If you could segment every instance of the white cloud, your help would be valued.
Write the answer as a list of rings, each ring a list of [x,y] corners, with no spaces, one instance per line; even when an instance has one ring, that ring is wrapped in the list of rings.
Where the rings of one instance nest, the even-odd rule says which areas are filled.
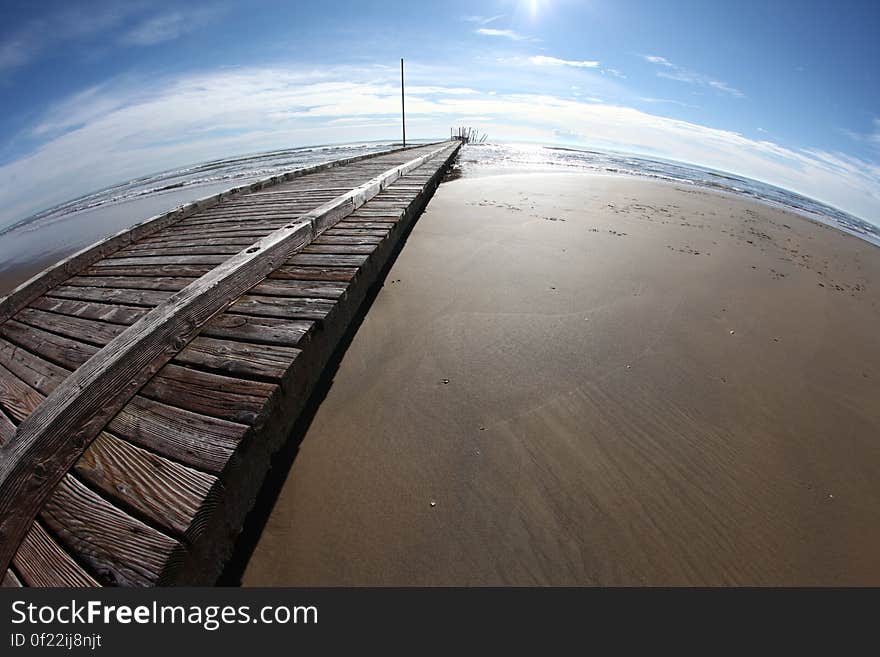
[[[512,30],[506,29],[480,28],[474,31],[475,33],[486,36],[502,37],[517,41],[534,40],[529,37],[520,34]]]
[[[34,56],[36,51],[31,40],[21,35],[16,36],[0,44],[0,70],[16,68],[26,63]]]
[[[880,147],[880,118],[875,118],[872,122],[872,128],[869,132],[865,133],[845,128],[836,128],[839,132],[845,135],[854,141]]]
[[[581,61],[575,60],[567,60],[549,56],[537,55],[529,58],[530,62],[537,65],[545,65],[566,66],[578,68],[599,68],[599,61],[585,60]]]
[[[419,94],[432,94],[455,95],[469,95],[478,94],[479,92],[471,88],[459,87],[424,86],[423,86],[406,86],[406,93]]]
[[[135,46],[148,46],[176,39],[188,33],[201,28],[215,17],[217,12],[209,9],[198,9],[187,11],[175,11],[153,16],[143,21],[120,38],[123,44]]]
[[[400,99],[395,70],[250,68],[148,81],[126,80],[87,90],[56,106],[37,125],[46,142],[30,154],[0,167],[0,227],[39,209],[138,175],[205,160],[290,146],[350,140],[385,139],[395,133]],[[880,164],[822,150],[796,150],[728,131],[663,117],[620,105],[591,103],[547,94],[507,94],[442,84],[440,76],[431,76],[434,85],[409,88],[406,117],[413,127],[412,137],[442,137],[461,117],[479,117],[492,138],[550,140],[562,132],[574,133],[584,145],[657,155],[749,176],[817,198],[880,224]],[[355,84],[346,80],[375,80]]]
[[[866,140],[871,144],[875,146],[880,147],[880,118],[875,118],[873,121],[873,131],[866,136]]]
[[[500,14],[488,17],[477,15],[463,16],[462,20],[466,22],[470,22],[479,24],[484,25],[494,22],[506,16],[505,14]]]
[[[68,6],[54,13],[45,10],[41,18],[30,21],[21,26],[0,44],[0,71],[10,70],[26,65],[51,48],[74,41],[97,36],[119,25],[125,18],[142,9],[140,1],[111,5],[95,3],[85,7]]]
[[[660,71],[657,72],[657,76],[668,79],[708,87],[713,89],[738,98],[745,97],[744,93],[724,82],[702,74],[698,73],[677,65],[662,56],[652,55],[643,55],[643,59],[648,62],[663,67]]]

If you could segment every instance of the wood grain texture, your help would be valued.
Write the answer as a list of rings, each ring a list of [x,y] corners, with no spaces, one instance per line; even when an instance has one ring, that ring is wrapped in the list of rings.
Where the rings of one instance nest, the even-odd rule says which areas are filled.
[[[303,248],[301,253],[308,254],[332,254],[347,255],[370,254],[375,248],[374,244],[359,245],[357,244],[317,244],[313,243]]]
[[[248,316],[225,312],[212,319],[202,330],[201,335],[220,339],[237,340],[249,343],[288,346],[292,347],[299,346],[315,329],[316,325],[314,321],[298,320],[287,320],[275,318]]]
[[[329,319],[334,310],[335,304],[332,300],[315,298],[283,298],[268,296],[260,296],[247,294],[242,296],[230,306],[230,310],[239,314],[252,315],[264,317],[275,317],[289,319],[303,319],[321,321]]]
[[[25,584],[31,587],[94,587],[99,586],[98,582],[76,562],[71,557],[46,531],[38,522],[34,522],[24,539],[12,562]]]
[[[68,376],[69,371],[37,356],[0,337],[0,366],[4,367],[11,372],[19,379],[43,395],[47,395]]]
[[[130,325],[142,317],[148,310],[141,308],[135,308],[104,303],[67,299],[60,299],[43,296],[33,301],[29,307],[33,309],[43,310],[57,314],[123,325]]]
[[[140,391],[143,396],[174,406],[213,417],[250,425],[254,424],[267,402],[276,391],[277,386],[270,383],[246,380],[193,369],[170,363],[162,368]]]
[[[108,432],[124,438],[130,442],[189,466],[214,474],[222,473],[238,445],[251,430],[248,426],[206,416],[142,397],[134,397],[107,425]]]
[[[65,475],[53,490],[41,512],[41,518],[64,546],[92,571],[101,583],[128,586],[147,586],[161,583],[162,574],[180,558],[174,555],[183,549],[179,542],[118,509],[70,475]]]
[[[106,432],[101,432],[74,466],[74,471],[84,480],[104,492],[107,497],[149,519],[151,523],[171,534],[181,536],[197,534],[201,523],[196,520],[197,513],[209,513],[212,507],[207,501],[217,483],[216,477],[185,466],[145,450]]]
[[[94,345],[103,346],[118,336],[124,331],[126,327],[80,318],[60,315],[31,308],[24,308],[15,317],[16,321],[63,336]]]
[[[342,267],[359,267],[366,263],[368,255],[336,255],[314,254],[298,253],[287,260],[287,264],[291,266]]]
[[[16,422],[22,422],[41,403],[44,397],[32,387],[25,383],[4,366],[0,365],[0,407],[9,418]],[[7,447],[14,441],[10,441],[3,447]]]
[[[266,281],[278,280],[321,281],[329,281],[346,283],[354,279],[358,271],[356,267],[313,266],[309,267],[285,265],[273,271]]]
[[[317,280],[280,280],[268,278],[250,290],[251,294],[262,296],[274,296],[286,298],[307,297],[326,299],[337,299],[344,295],[347,286],[338,282]]]
[[[128,289],[103,287],[92,287],[69,285],[64,285],[51,289],[44,298],[54,298],[67,299],[143,307],[154,307],[166,301],[174,291],[163,290]],[[176,279],[181,289],[192,280],[190,279]]]
[[[98,347],[77,341],[10,320],[4,324],[0,325],[0,333],[11,342],[22,347],[40,357],[64,368],[71,370],[75,369],[85,362],[98,351]]]
[[[180,274],[174,275],[167,272],[165,268],[140,268],[121,267],[117,268],[106,268],[91,272],[95,275],[86,275],[74,277],[67,281],[66,285],[91,288],[105,288],[119,294],[141,290],[150,291],[161,291],[176,292],[191,284],[198,275]],[[108,274],[108,269],[125,272],[121,274]],[[82,293],[77,290],[72,293]],[[167,300],[167,295],[162,301]]]
[[[200,336],[191,341],[171,362],[196,367],[221,374],[240,378],[279,381],[300,353],[298,349],[276,345],[260,345]]]

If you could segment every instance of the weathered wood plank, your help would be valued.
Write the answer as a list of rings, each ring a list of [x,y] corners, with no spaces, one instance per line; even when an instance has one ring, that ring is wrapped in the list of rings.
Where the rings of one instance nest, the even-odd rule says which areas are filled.
[[[212,265],[217,265],[222,263],[228,258],[224,255],[195,255],[191,256],[181,255],[176,256],[121,257],[106,258],[95,263],[94,268],[126,266],[147,266],[205,264]]]
[[[303,248],[300,253],[335,254],[345,255],[362,254],[371,254],[375,249],[375,245],[370,244],[366,245],[350,244],[317,244],[313,243]]]
[[[195,367],[238,378],[253,378],[279,381],[301,352],[297,349],[275,345],[257,345],[200,336],[191,341],[171,362]]]
[[[46,531],[38,522],[34,522],[25,537],[12,562],[26,584],[32,587],[92,587],[99,586],[98,582],[78,564],[73,559]]]
[[[399,219],[390,217],[386,215],[366,215],[356,216],[352,215],[345,218],[345,222],[347,226],[368,226],[385,225],[393,228],[394,225],[398,223]]]
[[[0,338],[0,365],[6,368],[22,381],[43,395],[47,395],[69,375],[69,371],[37,356],[5,339]]]
[[[150,248],[172,246],[186,246],[192,244],[192,240],[179,238],[173,235],[159,236],[138,242],[132,246]],[[199,240],[199,244],[208,246],[215,245],[229,245],[248,246],[254,242],[250,237],[233,237],[203,238]]]
[[[175,561],[174,552],[182,550],[179,542],[127,514],[98,495],[70,475],[65,475],[46,502],[41,514],[42,519],[59,540],[96,574],[105,583],[127,586],[146,586],[158,584],[166,568]]]
[[[239,340],[243,342],[294,347],[300,345],[303,341],[315,328],[315,323],[311,321],[296,321],[262,317],[252,317],[226,312],[212,319],[202,330],[201,335],[208,337],[231,340]]]
[[[231,311],[240,314],[291,319],[327,320],[334,310],[335,304],[332,300],[309,298],[285,298],[251,295],[243,295],[229,307]]]
[[[44,397],[40,393],[17,377],[4,366],[0,365],[0,408],[14,421],[19,423],[29,416],[32,412],[42,401]],[[4,447],[9,446],[10,442],[4,442]]]
[[[192,243],[194,244],[175,246],[154,246],[149,248],[139,247],[132,247],[119,252],[116,256],[145,257],[162,257],[191,254],[194,255],[231,255],[237,253],[248,245],[203,245]]]
[[[250,290],[251,294],[263,296],[275,296],[288,298],[303,297],[330,299],[338,299],[345,293],[346,285],[337,282],[325,281],[318,281],[282,280],[268,278]]]
[[[151,399],[169,404],[197,413],[242,424],[253,425],[257,420],[268,400],[277,391],[277,385],[268,383],[244,380],[189,368],[169,363],[141,389],[141,395]]]
[[[395,225],[391,222],[378,222],[372,221],[368,222],[364,221],[360,222],[356,221],[350,222],[346,220],[340,222],[335,226],[339,229],[360,229],[383,230],[390,230]]]
[[[223,239],[236,238],[248,240],[248,244],[244,248],[263,238],[287,224],[282,223],[273,229],[254,230],[252,229],[232,229],[194,230],[190,232],[175,233],[172,237],[176,240],[185,240],[195,243],[202,239]],[[189,263],[184,262],[172,263],[168,265],[179,267],[185,265],[198,266],[202,264],[218,264],[205,261],[201,262],[194,261]],[[110,263],[106,266],[122,266],[115,263]],[[202,256],[206,258],[210,256]]]
[[[75,472],[86,481],[102,491],[112,500],[118,501],[150,520],[152,524],[172,534],[191,537],[202,525],[197,519],[197,513],[209,513],[213,506],[209,500],[218,478],[169,460],[120,439],[106,432],[101,432],[74,466]]]
[[[264,190],[252,195],[257,198],[271,198],[275,199],[282,198],[301,198],[302,194],[309,193],[319,195],[325,192],[330,193],[335,192],[335,194],[331,194],[331,198],[347,191],[352,187],[348,186],[333,186],[317,187],[309,189],[301,189],[293,185],[284,185],[282,189]]]
[[[292,266],[281,266],[270,274],[267,280],[291,280],[314,281],[324,281],[341,282],[346,283],[354,279],[358,272],[358,268],[348,267],[337,267],[327,266],[323,267],[315,266],[306,267]]]
[[[64,286],[55,287],[44,296],[46,297],[67,299],[133,306],[146,307],[153,307],[167,300],[174,293],[169,290],[120,289],[104,287]],[[190,279],[174,279],[184,282]],[[185,286],[181,282],[181,287]]]
[[[263,208],[255,206],[249,207],[240,211],[227,211],[211,214],[197,215],[186,222],[182,222],[176,226],[174,230],[198,227],[213,226],[224,224],[247,226],[259,226],[270,223],[287,223],[296,219],[302,214],[316,206],[319,202],[304,203],[292,203],[276,208]]]
[[[355,222],[368,223],[389,223],[393,224],[399,221],[403,213],[402,211],[398,214],[393,214],[388,211],[363,211],[358,213],[354,213],[346,218],[346,222],[351,223]]]
[[[68,316],[64,316],[31,308],[24,308],[16,314],[15,320],[25,324],[93,345],[102,346],[109,342],[125,330],[123,326]]]
[[[0,332],[6,339],[55,364],[70,370],[74,370],[84,363],[98,351],[98,347],[60,336],[12,320],[0,325]]]
[[[370,245],[374,247],[382,242],[385,236],[371,235],[352,236],[344,235],[338,235],[333,232],[336,229],[331,229],[313,242],[312,246],[319,244],[332,244],[337,245],[341,244],[360,245]]]
[[[384,239],[391,231],[393,226],[388,225],[379,229],[373,229],[351,228],[342,227],[337,224],[332,230],[332,235],[349,236],[372,236]]]
[[[202,237],[209,237],[216,234],[232,233],[242,235],[254,234],[259,235],[265,235],[288,223],[296,222],[296,218],[292,217],[288,219],[279,219],[268,221],[229,220],[217,221],[207,224],[198,224],[190,226],[180,226],[167,234],[179,237],[186,236],[196,240]]]
[[[213,265],[166,265],[144,266],[107,265],[102,267],[91,267],[81,271],[82,277],[93,277],[97,278],[108,277],[149,277],[144,279],[146,283],[157,279],[164,280],[178,278],[188,278],[192,279],[200,277],[213,269]],[[165,289],[161,287],[151,287],[145,289]],[[138,286],[132,285],[126,286],[133,288]]]
[[[186,465],[214,474],[222,472],[239,443],[249,432],[248,426],[195,413],[139,396],[132,399],[106,426],[109,432],[133,443]]]
[[[96,302],[54,298],[43,296],[34,300],[28,307],[58,314],[123,325],[130,325],[142,317],[148,311],[143,308],[136,308]]]
[[[288,259],[285,264],[291,266],[346,267],[354,266],[359,267],[365,264],[369,255],[343,255],[321,254],[310,254],[298,253]]]
[[[179,291],[193,282],[194,277],[172,276],[163,276],[162,273],[157,273],[155,277],[152,272],[161,272],[158,268],[150,271],[136,274],[140,270],[136,268],[119,268],[124,271],[129,272],[129,275],[93,275],[73,277],[67,281],[69,286],[96,288],[161,291],[174,292]],[[108,268],[102,268],[99,273],[105,273]]]

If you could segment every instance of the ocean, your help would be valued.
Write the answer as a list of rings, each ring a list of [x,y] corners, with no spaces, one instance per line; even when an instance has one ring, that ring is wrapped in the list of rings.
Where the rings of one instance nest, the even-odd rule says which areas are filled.
[[[42,211],[0,231],[0,295],[6,294],[17,285],[49,265],[107,236],[150,217],[205,196],[276,174],[333,160],[384,150],[394,146],[394,142],[365,142],[293,148],[202,163],[145,176],[109,187]],[[573,170],[609,175],[635,176],[724,191],[786,208],[880,246],[880,228],[835,208],[787,190],[731,174],[679,163],[615,152],[522,144],[486,144],[463,147],[456,168],[456,175],[476,176],[499,171],[537,170]]]

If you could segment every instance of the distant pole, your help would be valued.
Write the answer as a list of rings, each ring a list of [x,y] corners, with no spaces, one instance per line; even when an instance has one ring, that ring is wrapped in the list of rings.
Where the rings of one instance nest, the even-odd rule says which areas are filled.
[[[401,65],[401,101],[402,123],[402,128],[403,146],[406,146],[405,116],[404,95],[404,61],[402,57],[400,61]]]

